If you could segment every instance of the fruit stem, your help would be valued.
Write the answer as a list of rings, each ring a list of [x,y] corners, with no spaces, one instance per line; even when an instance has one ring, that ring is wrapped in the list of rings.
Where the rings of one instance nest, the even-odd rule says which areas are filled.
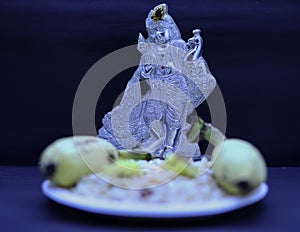
[[[202,140],[205,140],[216,146],[221,143],[226,139],[225,135],[218,129],[211,124],[210,123],[206,123],[203,119],[199,117],[193,124],[187,134],[187,137],[190,142],[196,143]]]

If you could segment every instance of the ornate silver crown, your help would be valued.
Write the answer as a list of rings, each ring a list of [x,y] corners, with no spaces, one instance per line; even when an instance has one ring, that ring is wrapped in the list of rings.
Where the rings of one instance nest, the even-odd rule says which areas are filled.
[[[148,17],[146,19],[146,23],[145,21],[147,31],[153,30],[158,29],[164,28],[168,28],[171,34],[171,39],[181,39],[181,35],[179,30],[173,19],[168,13],[168,8],[166,4],[160,4],[148,13]]]

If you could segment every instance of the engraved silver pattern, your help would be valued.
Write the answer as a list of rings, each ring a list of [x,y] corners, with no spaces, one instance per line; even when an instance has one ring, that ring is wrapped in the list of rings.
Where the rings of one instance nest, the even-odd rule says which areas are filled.
[[[102,120],[103,126],[99,131],[98,136],[108,140],[112,143],[119,149],[145,149],[154,144],[157,146],[151,148],[151,152],[160,157],[165,157],[169,151],[175,152],[185,157],[200,156],[200,150],[197,144],[193,144],[188,141],[186,137],[186,133],[191,126],[187,121],[190,114],[195,113],[195,108],[199,106],[209,95],[215,87],[216,83],[215,79],[212,75],[202,55],[202,41],[199,28],[193,31],[194,36],[186,42],[181,39],[180,32],[171,16],[168,13],[167,4],[160,4],[150,11],[146,20],[146,27],[148,34],[147,40],[140,33],[138,41],[138,50],[142,53],[139,66],[132,77],[127,84],[123,97],[119,105],[115,107],[112,111],[106,114]],[[164,15],[158,20],[152,19],[158,9],[163,9]]]

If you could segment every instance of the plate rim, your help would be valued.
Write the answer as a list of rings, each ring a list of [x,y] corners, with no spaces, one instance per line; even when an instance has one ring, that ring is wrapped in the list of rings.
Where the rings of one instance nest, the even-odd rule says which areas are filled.
[[[59,204],[79,210],[91,213],[98,214],[122,217],[151,218],[179,218],[202,217],[213,216],[237,210],[249,206],[262,200],[268,194],[269,190],[267,183],[263,183],[255,190],[251,193],[245,196],[226,196],[225,198],[214,200],[204,204],[202,203],[201,207],[194,202],[188,203],[184,202],[175,204],[157,204],[129,202],[122,202],[122,204],[118,201],[103,199],[99,199],[95,202],[96,198],[90,197],[85,197],[75,193],[68,189],[56,186],[49,180],[44,180],[41,186],[43,194],[48,198]]]

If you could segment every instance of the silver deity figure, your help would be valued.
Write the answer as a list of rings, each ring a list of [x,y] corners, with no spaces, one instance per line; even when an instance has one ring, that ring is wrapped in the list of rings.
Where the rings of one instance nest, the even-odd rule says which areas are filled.
[[[102,121],[104,127],[100,128],[98,136],[108,140],[112,143],[119,149],[141,150],[146,149],[157,156],[163,158],[170,152],[175,152],[185,157],[200,156],[200,150],[197,144],[191,143],[186,139],[186,133],[191,126],[188,121],[188,118],[213,90],[216,83],[215,79],[211,74],[205,61],[202,56],[202,40],[199,28],[193,31],[194,36],[186,42],[181,39],[180,32],[172,17],[168,13],[168,9],[166,4],[160,4],[150,11],[146,20],[146,26],[148,37],[146,40],[140,33],[138,43],[138,49],[142,54],[139,66],[128,83],[121,101],[113,110],[105,115]]]

